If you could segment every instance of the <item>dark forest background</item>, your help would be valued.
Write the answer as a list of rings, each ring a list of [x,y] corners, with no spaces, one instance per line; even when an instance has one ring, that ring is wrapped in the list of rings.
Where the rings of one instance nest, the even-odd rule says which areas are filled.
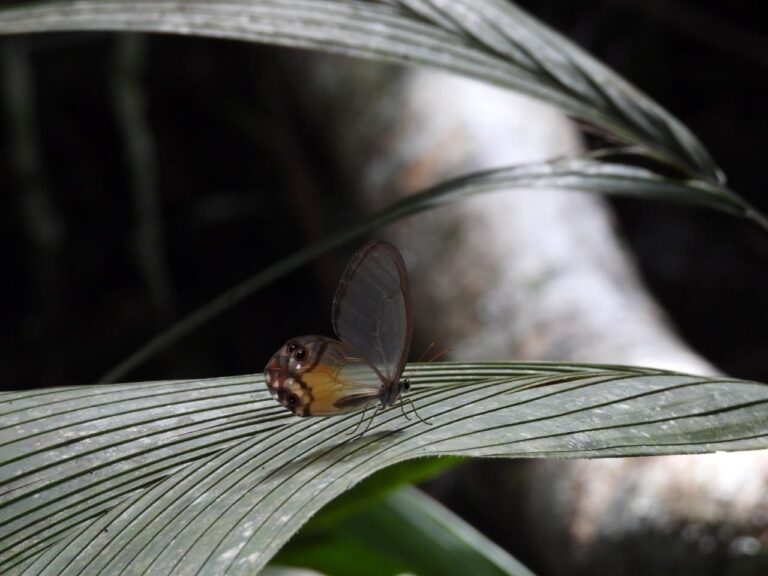
[[[116,35],[76,33],[3,39],[0,125],[0,284],[3,302],[0,329],[0,387],[7,389],[90,383],[163,328],[232,285],[354,217],[354,191],[346,190],[308,125],[293,109],[294,87],[282,78],[274,62],[278,49],[235,42],[172,36],[149,36],[126,43]],[[768,36],[756,2],[658,0],[528,1],[519,3],[636,84],[693,129],[726,173],[733,190],[767,213],[765,158],[765,97],[760,83],[768,71]],[[651,288],[687,340],[718,367],[731,375],[768,381],[768,246],[760,233],[725,215],[630,200],[613,200],[619,222]],[[345,253],[283,279],[212,322],[130,375],[129,380],[212,376],[259,372],[272,352],[291,334],[330,331],[330,288],[354,246]],[[159,203],[154,214],[163,229],[149,261],[136,239],[145,233],[132,191],[136,184],[120,101],[127,96],[142,100],[147,112],[149,155],[143,160]],[[295,194],[297,172],[312,181],[314,198]],[[308,230],[296,213],[317,206],[317,225]],[[301,167],[279,141],[300,142]]]

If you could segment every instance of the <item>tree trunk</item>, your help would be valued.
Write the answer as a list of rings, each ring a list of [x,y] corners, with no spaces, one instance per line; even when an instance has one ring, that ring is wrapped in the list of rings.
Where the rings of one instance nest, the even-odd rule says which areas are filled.
[[[663,312],[645,290],[633,262],[616,233],[610,210],[598,196],[553,190],[531,190],[489,194],[400,221],[378,234],[396,243],[404,253],[411,274],[416,338],[414,357],[427,342],[450,347],[450,358],[468,360],[503,359],[577,361],[649,366],[710,375],[717,370],[680,341]],[[761,487],[768,478],[768,459],[763,451],[737,454],[578,461],[543,461],[530,464],[480,463],[433,487],[434,491],[537,570],[560,574],[630,574],[673,573],[718,574],[738,567],[745,574],[765,573],[766,563],[755,556],[765,536],[768,502]],[[582,147],[575,126],[556,110],[532,100],[475,82],[428,71],[411,71],[335,57],[302,54],[286,61],[304,119],[324,136],[329,156],[337,165],[349,201],[365,214],[446,178],[481,169],[543,160],[578,153]]]

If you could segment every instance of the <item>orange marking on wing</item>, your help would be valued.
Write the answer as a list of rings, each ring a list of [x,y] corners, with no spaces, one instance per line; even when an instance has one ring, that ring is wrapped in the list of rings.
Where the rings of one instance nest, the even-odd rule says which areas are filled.
[[[329,415],[343,412],[333,404],[343,396],[343,383],[338,377],[338,368],[335,366],[330,366],[326,364],[317,364],[312,370],[304,373],[302,377],[303,382],[307,385],[311,392],[313,399],[310,405],[310,410],[313,415]]]
[[[310,390],[313,397],[310,407],[312,415],[331,415],[354,411],[357,407],[340,408],[335,404],[341,399],[352,394],[359,395],[359,388],[352,382],[340,377],[337,367],[319,363],[310,371],[305,372],[302,376],[302,380]],[[371,402],[379,401],[377,393],[371,393]]]

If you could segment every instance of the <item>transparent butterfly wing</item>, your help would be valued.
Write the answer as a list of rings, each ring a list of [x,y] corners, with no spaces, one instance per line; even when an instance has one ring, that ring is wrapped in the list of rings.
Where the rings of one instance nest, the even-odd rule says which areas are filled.
[[[322,336],[300,336],[292,339],[276,352],[265,367],[265,382],[274,399],[299,416],[324,416],[345,413],[380,401],[381,377],[361,355],[350,346],[340,341]],[[303,359],[298,359],[295,354],[298,349],[302,349]]]
[[[312,396],[311,411],[312,415],[328,415],[348,412],[379,401],[380,379],[369,363],[358,356],[356,352],[343,342],[327,339],[327,345],[317,363],[301,375],[303,380]]]
[[[363,356],[380,375],[385,385],[398,382],[404,367],[411,341],[410,292],[406,267],[401,255],[395,247],[383,241],[372,241],[361,248],[348,265],[341,279],[333,301],[332,318],[334,330],[339,339],[351,346]]]

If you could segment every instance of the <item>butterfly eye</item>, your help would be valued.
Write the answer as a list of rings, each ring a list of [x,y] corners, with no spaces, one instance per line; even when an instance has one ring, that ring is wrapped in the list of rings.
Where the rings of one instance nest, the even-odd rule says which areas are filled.
[[[295,406],[299,403],[299,399],[297,395],[295,394],[291,394],[287,397],[287,401],[290,407],[291,406]]]
[[[295,359],[299,361],[303,361],[307,356],[307,352],[306,348],[302,347],[297,347],[294,352],[293,355]]]
[[[295,342],[291,342],[287,344],[287,349],[289,353],[293,353],[299,346],[300,345]]]

